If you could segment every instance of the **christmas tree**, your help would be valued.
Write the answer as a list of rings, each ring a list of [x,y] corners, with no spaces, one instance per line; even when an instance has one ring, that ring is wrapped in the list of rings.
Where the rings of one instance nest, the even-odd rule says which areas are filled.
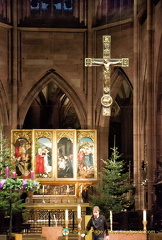
[[[133,197],[131,193],[133,188],[133,186],[130,182],[129,173],[125,171],[125,165],[124,160],[121,160],[122,154],[119,154],[118,149],[115,145],[112,149],[112,153],[110,158],[107,161],[103,160],[104,165],[102,173],[99,173],[100,179],[98,184],[95,189],[96,193],[92,197],[91,205],[94,206],[96,205],[100,207],[101,211],[101,212],[105,214],[109,212],[109,210],[116,212],[123,211],[128,209],[133,205],[134,201]]]

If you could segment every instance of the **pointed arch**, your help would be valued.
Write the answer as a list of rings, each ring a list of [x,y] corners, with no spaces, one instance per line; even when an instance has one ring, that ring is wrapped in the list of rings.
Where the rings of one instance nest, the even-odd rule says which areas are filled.
[[[126,74],[121,67],[116,67],[111,77],[111,96],[113,99],[114,102],[120,88],[123,81],[126,80],[126,81],[130,87],[131,90],[133,90],[132,86]],[[104,127],[108,127],[109,125],[110,117],[104,117],[102,114],[101,96],[101,92],[100,94],[99,92],[98,99],[96,107],[96,112],[98,113],[96,117],[96,125],[99,126]]]
[[[98,149],[98,153],[103,159],[107,159],[110,153],[110,150],[112,146],[112,142],[114,138],[114,131],[113,131],[115,128],[115,133],[118,133],[118,147],[121,148],[123,147],[123,138],[119,138],[122,136],[122,131],[123,129],[121,125],[125,126],[127,121],[129,121],[126,117],[124,122],[124,118],[120,118],[121,115],[126,116],[125,111],[126,109],[127,111],[130,102],[132,107],[132,87],[128,78],[124,71],[120,68],[114,68],[114,71],[111,76],[111,96],[113,99],[113,103],[112,107],[114,111],[118,108],[115,107],[119,107],[119,112],[115,112],[114,118],[113,116],[106,116],[108,117],[103,116],[102,112],[101,97],[103,93],[100,92],[98,95],[98,101],[96,107],[96,125],[99,130],[99,137],[98,135],[100,145]],[[129,155],[129,159],[132,154],[132,148],[130,148],[129,151],[126,148],[125,155],[126,162],[127,160],[129,152],[131,152],[131,155]],[[126,135],[129,130],[131,125],[133,124],[133,120],[129,117],[130,121],[128,125],[129,129],[124,134]],[[121,101],[120,103],[120,96],[118,95],[124,96],[126,101]],[[130,95],[125,93],[126,92],[124,91],[129,89],[131,97],[126,97]],[[133,139],[132,135],[128,134],[131,139],[129,142],[130,146],[131,144]],[[98,164],[99,165],[99,169],[103,168],[102,167],[102,163],[100,160]],[[120,108],[122,109],[120,112]],[[121,112],[121,114],[117,113]],[[130,115],[132,114],[130,111]],[[126,84],[123,83],[126,82]],[[131,98],[131,102],[128,101],[130,101]],[[132,130],[131,133],[132,134]]]
[[[37,82],[31,89],[27,94],[24,99],[20,107],[19,108],[19,115],[18,122],[19,126],[22,126],[27,112],[30,106],[35,98],[42,89],[47,86],[47,84],[51,82],[52,81],[65,93],[72,103],[74,108],[76,112],[82,128],[85,128],[86,124],[86,112],[84,106],[81,101],[77,94],[71,86],[72,85],[68,84],[66,80],[57,73],[54,69],[51,69],[45,73],[43,77],[40,78]]]

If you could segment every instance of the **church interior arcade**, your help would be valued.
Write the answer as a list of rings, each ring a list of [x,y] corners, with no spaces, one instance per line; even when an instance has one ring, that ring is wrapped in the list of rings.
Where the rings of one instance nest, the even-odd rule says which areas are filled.
[[[125,161],[125,165],[135,189],[134,194],[135,202],[133,210],[140,211],[146,208],[158,221],[162,213],[161,197],[162,185],[162,158],[161,141],[162,137],[161,124],[161,75],[162,49],[161,44],[162,0],[23,0],[0,0],[0,123],[3,127],[3,132],[11,141],[11,146],[16,162],[25,149],[25,154],[31,154],[27,168],[19,165],[15,170],[19,177],[28,178],[30,171],[34,171],[34,176],[41,184],[41,188],[38,194],[28,197],[28,209],[45,207],[65,209],[65,205],[69,204],[69,209],[76,209],[79,202],[85,211],[89,207],[90,197],[98,180],[98,172],[102,172],[103,166],[101,159],[107,160],[111,153],[111,149],[114,145],[114,135],[116,145]],[[37,168],[37,154],[45,144],[48,149],[48,164],[43,168]],[[85,175],[81,169],[78,154],[87,147],[86,160]],[[67,157],[70,165],[68,172],[61,171],[61,154]],[[86,189],[89,194],[83,197],[82,192]],[[104,39],[111,40],[106,43]],[[85,59],[89,59],[87,65]],[[161,219],[159,224],[161,228]]]

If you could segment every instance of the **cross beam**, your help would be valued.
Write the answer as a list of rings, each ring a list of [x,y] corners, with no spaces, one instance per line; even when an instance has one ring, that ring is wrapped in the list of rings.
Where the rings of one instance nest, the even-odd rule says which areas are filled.
[[[111,59],[111,36],[107,35],[104,35],[103,38],[103,58],[85,58],[85,65],[86,67],[99,66],[103,66],[103,80],[104,78],[103,89],[104,94],[102,98],[101,97],[101,102],[104,108],[110,108],[110,106],[112,103],[112,99],[110,95],[110,68],[113,64],[113,66],[128,67],[129,65],[129,59],[127,58],[115,59]],[[109,116],[110,109],[103,109],[103,113],[105,116]],[[106,114],[106,110],[108,110],[108,115]]]

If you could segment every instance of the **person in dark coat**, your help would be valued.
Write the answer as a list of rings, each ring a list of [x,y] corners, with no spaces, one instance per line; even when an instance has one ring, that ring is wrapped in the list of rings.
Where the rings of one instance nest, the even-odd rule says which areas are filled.
[[[92,216],[87,224],[85,232],[85,234],[80,235],[83,237],[84,237],[83,235],[87,234],[90,229],[93,228],[92,231],[92,240],[104,240],[104,236],[106,233],[106,237],[105,240],[110,240],[109,237],[108,228],[106,218],[102,215],[98,214],[100,213],[100,210],[98,206],[95,206],[93,209],[93,216]]]

